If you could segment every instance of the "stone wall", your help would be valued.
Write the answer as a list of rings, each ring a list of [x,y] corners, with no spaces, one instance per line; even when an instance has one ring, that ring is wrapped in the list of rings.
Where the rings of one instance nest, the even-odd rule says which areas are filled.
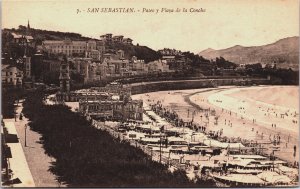
[[[168,81],[148,82],[136,83],[130,84],[131,88],[131,93],[134,94],[139,94],[143,93],[159,91],[174,90],[195,89],[200,88],[208,88],[220,86],[231,85],[268,85],[270,81],[266,79],[257,78],[247,79],[246,80],[242,79],[234,79],[230,78],[232,79],[206,79],[190,80]]]

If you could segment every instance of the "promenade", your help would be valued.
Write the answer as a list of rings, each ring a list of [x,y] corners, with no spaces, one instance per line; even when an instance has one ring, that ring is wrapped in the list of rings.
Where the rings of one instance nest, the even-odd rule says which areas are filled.
[[[27,163],[21,143],[19,141],[16,143],[7,143],[8,147],[10,147],[12,158],[9,158],[9,162],[10,168],[12,172],[12,180],[16,179],[20,180],[20,183],[11,184],[7,187],[35,187],[35,185],[31,172]],[[19,136],[16,130],[15,125],[14,119],[4,119],[4,123],[7,130],[9,134],[16,135],[19,139]]]
[[[29,126],[27,127],[26,132],[26,148],[25,145],[25,124],[28,124],[28,120],[24,115],[22,120],[17,119],[15,123],[20,142],[20,145],[22,145],[27,161],[29,167],[36,187],[58,187],[63,185],[57,182],[56,176],[49,171],[49,169],[54,161],[56,160],[52,157],[48,156],[45,152],[41,139],[42,135],[36,132],[31,130]],[[22,100],[17,109],[17,113],[19,116],[23,109]]]

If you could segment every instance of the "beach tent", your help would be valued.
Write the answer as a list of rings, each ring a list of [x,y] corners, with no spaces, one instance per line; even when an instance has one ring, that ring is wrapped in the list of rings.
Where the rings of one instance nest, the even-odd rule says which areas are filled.
[[[143,144],[156,144],[160,142],[160,138],[141,138],[140,142]]]
[[[239,159],[251,159],[254,160],[252,159],[257,160],[265,160],[268,158],[260,155],[244,155],[240,154],[238,155],[229,155],[231,156],[236,159],[236,158]]]
[[[246,184],[252,185],[250,184],[257,185],[261,185],[266,183],[263,180],[256,176],[251,174],[231,174],[229,175],[221,176],[217,175],[213,175],[213,177],[219,179],[217,180],[222,180],[226,182],[227,181],[232,183],[241,184],[248,185]]]
[[[208,146],[214,147],[225,148],[241,148],[246,147],[243,144],[239,143],[232,143],[222,142],[212,139],[206,139],[205,141],[204,139],[204,144]]]
[[[285,175],[279,175],[278,173],[269,171],[264,171],[266,172],[262,172],[256,176],[263,180],[270,183],[275,184],[287,184],[292,182],[292,180],[288,177]]]

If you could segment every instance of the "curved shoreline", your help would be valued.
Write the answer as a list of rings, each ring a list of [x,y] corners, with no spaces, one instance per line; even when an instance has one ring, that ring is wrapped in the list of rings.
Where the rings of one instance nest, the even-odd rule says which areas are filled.
[[[298,145],[299,133],[294,131],[293,129],[288,129],[283,127],[281,128],[279,127],[275,129],[272,128],[267,124],[261,120],[254,124],[250,118],[252,115],[244,116],[247,119],[240,120],[238,112],[236,116],[228,116],[228,112],[223,114],[222,107],[217,106],[217,104],[212,103],[207,99],[213,94],[207,94],[208,96],[206,100],[199,103],[197,103],[191,99],[192,97],[196,98],[195,95],[205,94],[205,92],[210,92],[217,91],[214,93],[219,93],[219,92],[227,89],[230,90],[230,88],[219,88],[215,89],[203,91],[199,91],[186,96],[185,98],[185,102],[194,107],[198,109],[200,108],[203,109],[203,105],[202,107],[201,104],[205,104],[206,108],[209,107],[216,110],[218,116],[220,116],[219,119],[225,119],[230,120],[235,124],[234,128],[230,128],[227,126],[222,124],[218,125],[219,130],[221,126],[224,130],[232,130],[233,133],[227,131],[227,134],[238,136],[243,137],[241,138],[249,139],[250,135],[256,132],[251,132],[251,128],[255,129],[259,133],[265,133],[265,139],[269,140],[269,134],[273,136],[277,135],[279,133],[283,141],[279,147],[283,150],[277,154],[279,158],[284,159],[289,161],[293,161],[292,153],[292,145]],[[285,149],[285,144],[288,139],[290,142],[289,147]],[[229,109],[224,109],[224,111],[232,111]],[[291,153],[290,157],[286,153]],[[237,112],[231,112],[234,114]],[[298,158],[298,152],[296,156]],[[223,133],[226,135],[226,132]],[[298,123],[297,126],[298,129]],[[233,98],[235,97],[230,97]]]

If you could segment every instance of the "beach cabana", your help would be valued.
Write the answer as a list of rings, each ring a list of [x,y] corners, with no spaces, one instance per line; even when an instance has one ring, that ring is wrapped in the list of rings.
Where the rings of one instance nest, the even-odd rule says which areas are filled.
[[[244,186],[242,187],[249,186],[261,186],[266,184],[267,183],[258,177],[254,175],[250,174],[230,174],[228,175],[212,175],[214,179],[220,182],[227,184],[231,186]]]
[[[269,171],[264,171],[266,172],[262,172],[256,176],[263,180],[271,184],[288,184],[292,182],[292,180],[288,177],[285,175],[279,175],[278,173]]]

